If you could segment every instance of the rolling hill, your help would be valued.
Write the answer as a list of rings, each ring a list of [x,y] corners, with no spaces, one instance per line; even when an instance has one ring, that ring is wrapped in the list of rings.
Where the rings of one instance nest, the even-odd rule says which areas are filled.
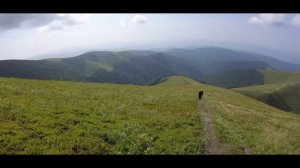
[[[281,61],[268,56],[254,53],[245,51],[241,51],[224,48],[212,47],[202,47],[204,48],[188,49],[174,49],[163,52],[180,58],[185,58],[186,61],[195,66],[199,67],[199,71],[200,70],[208,74],[219,72],[223,70],[221,67],[215,66],[215,63],[218,63],[234,61],[253,61],[265,63],[274,69],[289,71],[300,72],[300,68],[299,64],[297,64]],[[230,68],[233,69],[239,69],[237,68]],[[234,67],[239,65],[236,64]]]
[[[264,83],[263,85],[244,87],[233,89],[236,91],[254,98],[263,102],[270,105],[285,111],[300,113],[300,108],[299,104],[300,100],[300,73],[295,73],[283,71],[276,71],[268,69],[262,71],[264,79]]]
[[[149,51],[128,51],[116,52],[97,51],[93,52],[89,52],[76,57],[60,59],[60,58],[41,60],[34,61],[24,60],[10,60],[0,61],[0,76],[7,77],[15,77],[31,79],[42,79],[82,81],[86,82],[117,83],[124,83],[145,85],[162,77],[174,74],[190,76],[194,78],[200,78],[201,74],[183,60],[178,58],[173,58],[171,59],[166,55],[162,53],[157,53]]]
[[[237,69],[235,70],[225,71],[210,75],[205,78],[206,83],[217,86],[222,87],[228,88],[232,88],[246,86],[260,85],[264,83],[263,75],[258,71],[253,69]]]
[[[149,85],[164,77],[172,75],[182,75],[213,85],[230,88],[263,84],[261,70],[271,68],[275,70],[279,70],[300,71],[300,66],[296,64],[284,62],[262,55],[232,50],[223,48],[207,47],[206,48],[190,49],[189,50],[179,49],[164,50],[159,52],[157,51],[120,51],[116,52],[108,51],[93,51],[85,53],[75,57],[65,58],[57,58],[41,60],[8,60],[0,61],[0,76],[5,77],[14,77],[30,79],[55,80],[65,80],[87,82],[112,83],[126,84]]]
[[[188,78],[184,76],[173,76],[169,77],[170,76],[162,78],[155,82],[150,85],[163,86],[177,86],[186,85],[195,84],[199,83],[199,82],[190,78]]]
[[[300,154],[300,119],[299,115],[284,112],[256,100],[233,91],[202,84],[188,78],[180,76],[172,76],[161,80],[158,85],[145,86],[110,84],[82,83],[78,82],[31,80],[8,78],[0,78],[0,154],[7,154],[206,154],[211,140],[204,123],[209,119],[219,145],[214,152],[229,154]],[[202,101],[197,101],[197,94],[199,89],[204,90],[204,95]],[[208,112],[212,112],[210,116],[203,115]]]

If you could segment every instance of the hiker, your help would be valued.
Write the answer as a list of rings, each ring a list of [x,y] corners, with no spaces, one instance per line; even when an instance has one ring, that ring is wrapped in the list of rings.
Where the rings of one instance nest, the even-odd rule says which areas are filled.
[[[199,91],[199,99],[200,101],[203,95],[203,91],[201,91],[203,90]]]

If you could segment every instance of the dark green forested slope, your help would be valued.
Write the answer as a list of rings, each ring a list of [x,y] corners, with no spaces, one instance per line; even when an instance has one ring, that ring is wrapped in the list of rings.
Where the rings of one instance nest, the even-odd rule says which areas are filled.
[[[295,73],[284,71],[278,71],[267,69],[260,72],[263,76],[264,80],[264,84],[262,85],[237,88],[234,89],[234,90],[254,98],[263,102],[270,105],[285,111],[295,112],[296,113],[300,113],[300,73]]]
[[[202,48],[186,50],[180,49],[173,49],[161,52],[147,51],[120,51],[116,52],[108,51],[92,51],[75,57],[67,58],[57,58],[33,61],[27,60],[10,60],[0,61],[0,76],[5,77],[14,77],[32,79],[70,80],[75,81],[111,83],[117,83],[145,85],[153,83],[163,77],[171,75],[183,75],[206,83],[223,87],[235,87],[256,85],[262,83],[261,79],[260,70],[267,68],[300,71],[300,66],[295,64],[287,63],[266,56],[221,48],[206,47],[208,48]]]

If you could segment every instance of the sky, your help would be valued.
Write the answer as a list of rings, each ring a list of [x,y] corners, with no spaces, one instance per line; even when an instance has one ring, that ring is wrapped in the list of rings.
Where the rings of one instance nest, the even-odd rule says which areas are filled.
[[[241,43],[248,43],[288,51],[300,52],[300,14],[258,14],[254,13],[248,14],[146,14],[141,13],[123,14],[74,14],[0,14],[0,59],[24,59],[40,55],[63,52],[70,52],[80,50],[114,50],[137,49],[167,48],[172,47],[188,47],[188,45],[197,45],[197,41],[206,40],[211,40]]]

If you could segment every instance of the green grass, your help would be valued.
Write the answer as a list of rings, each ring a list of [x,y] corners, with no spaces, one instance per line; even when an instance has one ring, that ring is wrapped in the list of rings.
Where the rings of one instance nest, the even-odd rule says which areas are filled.
[[[283,71],[277,71],[268,69],[263,71],[264,79],[265,83],[264,85],[260,85],[247,87],[243,87],[234,89],[236,91],[256,99],[275,107],[285,111],[289,111],[297,113],[300,113],[300,107],[299,103],[300,99],[300,73],[296,73]]]
[[[268,69],[269,70],[265,70],[261,71],[264,76],[264,83],[267,84],[280,83],[284,83],[299,82],[300,80],[300,73],[284,71],[280,71]]]
[[[205,85],[202,85],[204,92],[204,99],[203,101],[213,109],[213,121],[217,136],[221,144],[221,153],[230,154],[243,154],[245,147],[250,149],[251,154],[300,154],[300,116],[292,113],[287,113],[267,105],[249,97],[227,90]]]
[[[178,88],[176,87],[165,88],[159,87],[142,87],[131,85],[101,84],[51,81],[26,80],[7,78],[0,78],[0,153],[3,154],[199,154],[203,153],[204,144],[203,131],[201,125],[201,119],[195,108],[195,89],[199,86],[193,87],[182,86]]]
[[[292,113],[287,113],[267,105],[261,102],[230,90],[214,87],[208,85],[200,84],[201,90],[204,90],[204,94],[202,102],[203,103],[211,107],[213,111],[213,124],[218,138],[221,143],[221,149],[220,153],[229,154],[243,154],[245,148],[248,148],[252,154],[300,154],[300,116]],[[165,81],[166,86],[172,86],[174,82]],[[178,81],[178,77],[170,79]]]
[[[166,79],[163,85],[151,86],[143,86],[52,81],[29,80],[8,78],[0,78],[0,154],[7,154],[203,154],[207,142],[202,125],[202,118],[196,108],[197,90],[204,90],[203,102],[213,109],[213,122],[217,136],[221,144],[222,153],[243,153],[243,146],[247,146],[253,154],[300,154],[300,119],[299,115],[284,112],[241,94],[228,90],[197,83],[192,80],[186,81],[184,77],[171,77]]]
[[[204,81],[208,84],[220,87],[227,88],[232,88],[248,86],[259,85],[264,83],[264,78],[262,74],[257,70],[253,69],[233,69],[235,70],[223,71],[207,76]]]
[[[169,86],[167,87],[174,86],[184,86],[192,84],[198,84],[200,83],[190,78],[182,76],[172,76],[170,77],[166,77],[161,79],[157,82],[156,86]]]

